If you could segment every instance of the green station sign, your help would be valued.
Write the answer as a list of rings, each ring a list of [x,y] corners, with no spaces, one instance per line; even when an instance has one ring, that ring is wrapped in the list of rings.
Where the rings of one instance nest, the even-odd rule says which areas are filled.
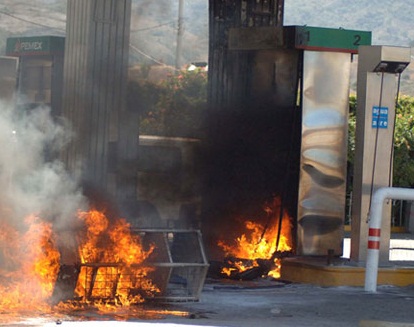
[[[304,26],[287,26],[285,28],[286,38],[288,46],[304,50],[327,51],[345,52],[354,53],[358,53],[358,47],[362,45],[371,45],[372,39],[372,34],[370,31],[348,30],[342,28],[338,29]]]
[[[56,36],[38,36],[34,37],[12,37],[7,39],[6,51],[6,55],[11,56],[17,56],[50,55],[63,55],[64,49],[65,38]]]

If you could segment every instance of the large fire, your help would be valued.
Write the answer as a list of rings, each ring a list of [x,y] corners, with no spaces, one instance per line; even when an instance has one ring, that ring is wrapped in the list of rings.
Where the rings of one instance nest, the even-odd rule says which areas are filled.
[[[30,308],[44,311],[48,311],[49,307],[46,300],[51,296],[58,272],[60,255],[56,248],[53,236],[51,225],[42,221],[37,216],[30,216],[25,219],[24,231],[21,232],[4,223],[0,227],[0,291],[2,295],[0,298],[0,311],[26,310]]]
[[[91,210],[93,211],[80,213],[79,217],[84,221],[88,228],[84,240],[79,247],[79,253],[82,265],[76,289],[77,296],[89,299],[113,299],[120,304],[127,305],[142,302],[144,294],[149,296],[160,291],[147,276],[152,268],[141,266],[154,249],[153,245],[145,251],[138,236],[131,233],[129,224],[124,219],[119,219],[111,224],[102,212]],[[141,294],[130,294],[130,290],[140,289]]]
[[[142,302],[145,296],[149,296],[159,291],[147,276],[151,269],[143,265],[144,260],[152,253],[154,246],[144,250],[139,237],[130,232],[129,224],[121,218],[111,223],[102,212],[92,210],[88,212],[80,212],[77,217],[86,227],[85,231],[78,235],[78,252],[80,259],[80,270],[74,295],[83,301],[98,299],[102,301],[111,299],[113,304],[127,305]],[[52,225],[35,216],[25,218],[25,226],[14,227],[3,222],[0,227],[0,307],[0,312],[19,312],[34,311],[49,312],[53,309],[50,301],[58,277],[60,266],[60,255],[56,242],[56,235],[53,231]],[[131,294],[130,289],[140,289],[139,293]],[[62,307],[62,303],[57,306]]]
[[[245,271],[259,266],[259,262],[262,258],[267,261],[271,261],[271,269],[267,274],[274,278],[280,278],[280,260],[278,253],[286,253],[292,250],[292,239],[291,234],[292,230],[290,216],[284,211],[282,211],[279,198],[275,198],[270,205],[265,207],[265,211],[268,216],[268,224],[264,225],[249,220],[245,221],[245,225],[246,231],[240,236],[230,245],[221,239],[218,244],[223,250],[226,256],[232,258],[229,266],[223,268],[222,273],[228,276]],[[279,221],[281,221],[281,225],[279,229]]]

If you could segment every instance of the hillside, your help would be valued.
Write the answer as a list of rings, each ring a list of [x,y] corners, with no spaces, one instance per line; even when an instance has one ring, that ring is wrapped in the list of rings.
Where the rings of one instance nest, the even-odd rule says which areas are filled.
[[[285,25],[310,25],[315,26],[364,30],[373,31],[373,44],[381,44],[406,46],[414,44],[414,1],[397,0],[392,2],[384,0],[285,0]],[[133,8],[131,28],[131,40],[138,48],[150,50],[148,54],[156,56],[160,60],[172,64],[174,56],[171,45],[175,43],[176,38],[178,9],[178,1],[164,0],[133,0]],[[43,34],[47,33],[58,34],[64,33],[65,23],[66,0],[0,0],[0,36],[14,34]],[[186,0],[185,4],[184,37],[184,46],[186,57],[206,60],[208,40],[208,0]]]
[[[372,31],[373,39],[373,44],[408,46],[414,46],[414,1],[398,0],[393,1],[375,0],[285,0],[285,10],[284,21],[285,25],[304,25]],[[175,49],[177,30],[178,0],[133,0],[131,24],[131,65],[152,64],[159,62],[171,65],[175,64]],[[0,55],[4,54],[6,37],[14,35],[37,35],[42,34],[65,35],[65,24],[66,0],[0,0]],[[208,0],[185,0],[183,47],[182,64],[188,63],[192,61],[206,61],[208,54]],[[404,84],[402,89],[404,93],[414,95],[410,74],[414,75],[411,69],[403,75]]]
[[[304,25],[324,27],[363,30],[372,32],[372,44],[377,45],[408,46],[414,47],[414,1],[394,0],[396,1],[375,0],[285,0],[285,6],[284,21],[285,25]],[[414,96],[414,62],[402,73],[401,92],[403,94]]]
[[[149,64],[156,62],[161,62],[172,65],[175,61],[175,47],[177,31],[178,3],[170,0],[132,0],[131,43],[133,47],[131,51],[131,63],[142,62]],[[4,55],[6,38],[15,35],[65,35],[66,0],[0,0],[0,55]],[[208,51],[208,0],[196,1],[187,1],[184,14],[183,57],[183,63],[194,61],[207,61]]]
[[[164,0],[133,0],[131,26],[131,43],[142,51],[145,55],[141,54],[136,51],[132,50],[132,61],[136,60],[150,64],[159,61],[173,66],[175,62],[175,47],[177,35],[178,1]],[[194,61],[206,61],[208,56],[208,0],[194,0],[192,1],[186,1],[184,6],[183,39],[182,64]]]

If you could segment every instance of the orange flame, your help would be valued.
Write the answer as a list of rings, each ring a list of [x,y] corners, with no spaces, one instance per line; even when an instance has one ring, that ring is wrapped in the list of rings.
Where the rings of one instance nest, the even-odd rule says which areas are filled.
[[[95,210],[87,212],[80,212],[78,218],[82,220],[86,227],[84,235],[79,235],[78,244],[78,251],[81,263],[81,269],[77,283],[75,293],[86,301],[90,299],[98,299],[96,306],[103,310],[110,310],[105,300],[111,298],[111,304],[121,304],[125,306],[130,304],[142,302],[145,297],[155,295],[159,290],[148,276],[152,269],[142,264],[154,250],[154,245],[145,250],[138,235],[131,233],[129,224],[123,219],[118,219],[111,223],[103,213]],[[25,221],[23,232],[0,220],[0,295],[0,312],[16,313],[37,310],[43,312],[49,312],[53,309],[48,302],[52,295],[58,276],[60,265],[60,254],[57,248],[51,224],[42,220],[36,216],[28,216]],[[61,303],[54,308],[59,311],[66,310],[72,306]],[[135,294],[130,291],[135,289]]]
[[[54,284],[57,278],[60,256],[56,248],[50,224],[42,221],[37,216],[28,216],[25,221],[26,231],[22,233],[11,227],[3,223],[0,230],[0,261],[2,269],[0,271],[0,291],[2,295],[0,299],[0,310],[15,311],[31,309],[36,309],[44,311],[49,309],[47,302],[53,291]]]
[[[269,221],[274,223],[266,228],[261,224],[250,221],[245,221],[246,232],[236,239],[233,245],[229,245],[224,241],[220,240],[218,244],[223,250],[226,256],[230,256],[242,259],[247,259],[247,261],[243,260],[232,262],[232,267],[223,268],[222,273],[230,277],[233,272],[242,272],[248,269],[259,266],[257,259],[271,259],[273,255],[276,251],[283,252],[292,250],[291,223],[291,219],[285,211],[283,212],[282,223],[280,230],[279,241],[278,241],[280,210],[281,207],[279,198],[275,198],[272,204],[265,208]],[[280,278],[280,259],[276,258],[274,261],[274,269],[267,274],[275,278]]]
[[[79,253],[82,265],[75,292],[79,296],[85,299],[111,299],[122,305],[142,302],[145,298],[140,294],[131,295],[130,291],[136,289],[146,295],[156,294],[159,290],[151,281],[147,275],[153,269],[141,265],[155,249],[153,245],[145,252],[138,236],[131,233],[129,224],[123,219],[118,219],[112,225],[103,213],[96,210],[92,210],[88,212],[80,212],[79,217],[87,225],[87,232],[79,247]]]

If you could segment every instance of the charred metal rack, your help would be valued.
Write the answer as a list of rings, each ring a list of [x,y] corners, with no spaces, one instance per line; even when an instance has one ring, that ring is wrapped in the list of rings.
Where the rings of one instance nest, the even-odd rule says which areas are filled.
[[[86,263],[81,265],[79,277],[84,290],[84,294],[80,294],[84,300],[93,301],[97,301],[101,300],[108,301],[115,301],[122,293],[128,297],[138,295],[143,299],[155,294],[156,287],[149,284],[149,279],[145,273],[151,270],[150,268],[135,264],[130,266],[126,266],[118,263]]]
[[[132,231],[141,237],[142,244],[145,250],[155,246],[150,255],[144,263],[132,265],[128,267],[118,263],[94,263],[82,264],[79,278],[83,281],[85,293],[83,297],[88,300],[105,299],[115,299],[119,293],[134,295],[139,295],[146,299],[165,301],[198,301],[202,290],[209,265],[208,265],[204,250],[200,230],[170,230],[148,229],[137,229]],[[157,287],[157,292],[150,286]]]

